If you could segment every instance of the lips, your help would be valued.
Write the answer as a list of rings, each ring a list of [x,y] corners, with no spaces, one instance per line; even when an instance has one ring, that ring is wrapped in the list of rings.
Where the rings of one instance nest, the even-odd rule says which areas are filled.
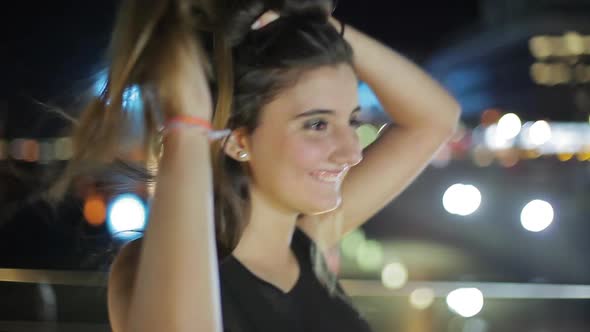
[[[342,181],[346,173],[346,169],[341,169],[343,170],[320,170],[311,172],[310,175],[315,179],[322,182],[329,183],[334,183]]]

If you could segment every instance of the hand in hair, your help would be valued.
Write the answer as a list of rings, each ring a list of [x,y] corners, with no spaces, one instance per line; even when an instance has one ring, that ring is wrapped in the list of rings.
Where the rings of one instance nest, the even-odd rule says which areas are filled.
[[[273,10],[269,10],[264,13],[252,24],[251,28],[252,30],[256,30],[260,29],[264,27],[268,24],[276,20],[276,19],[280,18],[280,14],[277,12]]]
[[[169,36],[159,46],[167,50],[154,65],[158,68],[154,71],[157,88],[157,95],[158,101],[161,106],[164,117],[168,118],[180,115],[191,115],[209,119],[212,112],[212,102],[206,75],[206,67],[208,60],[200,45],[194,36],[179,29],[176,33]]]

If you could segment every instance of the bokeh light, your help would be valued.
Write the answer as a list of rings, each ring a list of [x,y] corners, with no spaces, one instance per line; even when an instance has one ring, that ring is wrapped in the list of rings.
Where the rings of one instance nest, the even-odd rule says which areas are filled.
[[[528,133],[527,137],[533,145],[540,145],[544,144],[550,140],[552,136],[551,128],[548,122],[541,120],[542,121],[537,121],[528,128]]]
[[[544,85],[548,85],[552,84],[552,74],[550,65],[543,63],[534,63],[530,69],[530,74],[534,82],[538,84]]]
[[[359,127],[356,130],[361,146],[363,149],[370,145],[371,144],[377,139],[379,130],[377,128],[370,124],[364,124]]]
[[[21,150],[22,148],[21,156],[22,160],[28,162],[34,162],[38,161],[39,157],[39,145],[37,141],[35,140],[30,139],[26,139],[22,141]]]
[[[45,141],[39,143],[39,162],[42,163],[46,163],[50,162],[54,160],[54,147],[53,143]]]
[[[476,166],[481,167],[486,167],[491,165],[494,161],[495,157],[493,153],[488,149],[482,145],[478,145],[473,149],[472,154],[472,159]]]
[[[145,206],[140,198],[133,194],[123,194],[113,200],[108,209],[108,223],[107,223],[110,233],[119,237],[131,237],[136,236],[138,231],[142,231],[145,227],[147,214]]]
[[[463,216],[469,215],[475,212],[480,206],[482,198],[480,191],[475,186],[466,184],[459,184],[461,183],[450,186],[443,195],[443,199],[442,200],[443,206],[448,213]]]
[[[520,157],[518,151],[514,149],[510,149],[512,150],[504,150],[499,153],[497,157],[500,165],[503,167],[508,168],[513,167],[519,163]]]
[[[584,39],[582,35],[577,32],[573,31],[569,31],[564,34],[563,39],[566,49],[572,55],[578,56],[583,54],[585,50]]]
[[[357,248],[356,257],[356,261],[360,269],[364,271],[374,271],[378,270],[381,266],[383,262],[383,251],[382,247],[380,243],[374,240],[369,240],[359,244],[361,245]]]
[[[522,155],[523,159],[536,159],[542,156],[541,152],[539,150],[533,149],[522,150]]]
[[[68,137],[63,137],[65,138],[60,138],[55,141],[54,149],[55,155],[55,159],[60,160],[66,160],[70,159],[73,153],[73,148],[71,139]]]
[[[565,153],[558,153],[557,156],[558,160],[565,162],[571,160],[574,156],[574,154],[572,153],[567,152]]]
[[[484,132],[484,139],[487,146],[492,149],[497,150],[506,149],[511,147],[512,141],[511,139],[507,139],[502,136],[498,133],[498,124],[493,124],[486,128]]]
[[[520,132],[522,125],[520,118],[516,114],[512,113],[508,113],[501,117],[498,122],[497,129],[496,133],[501,139],[508,140],[515,138]]]
[[[481,124],[485,126],[488,126],[497,123],[501,117],[501,113],[499,110],[495,109],[487,109],[482,113],[481,118]]]
[[[106,219],[106,205],[103,197],[99,195],[91,195],[86,198],[84,203],[83,214],[86,220],[90,225],[95,226],[99,226],[103,225]]]
[[[534,200],[525,205],[525,206],[522,210],[520,218],[522,226],[527,230],[533,232],[539,232],[545,230],[553,221],[554,216],[554,212],[553,208],[550,203],[542,200]]]
[[[475,316],[481,311],[484,305],[484,298],[482,293],[479,289],[475,288],[460,288],[450,292],[447,296],[446,301],[450,309],[461,316],[466,318]]]
[[[576,158],[580,161],[586,161],[590,160],[590,151],[583,151],[576,154]]]
[[[358,228],[346,235],[341,242],[341,247],[343,255],[347,258],[352,259],[356,259],[357,251],[360,245],[366,241],[365,235],[362,229]]]
[[[551,37],[541,36],[534,36],[529,41],[529,48],[531,52],[536,58],[541,59],[548,57],[552,54],[552,44],[549,38]]]
[[[426,309],[432,305],[435,299],[435,295],[434,291],[430,288],[418,288],[411,292],[409,299],[410,303],[413,307],[417,309],[422,310]]]
[[[107,86],[108,79],[107,75],[108,76],[106,71],[102,71],[98,76],[95,82],[93,87],[93,91],[94,95],[98,96],[102,94],[105,90]]]
[[[390,289],[398,289],[404,286],[408,279],[408,271],[406,267],[401,263],[397,262],[393,262],[386,265],[383,269],[381,275],[382,282],[384,286]]]
[[[358,85],[359,103],[362,108],[369,109],[383,109],[376,95],[366,83],[360,82],[359,87]]]

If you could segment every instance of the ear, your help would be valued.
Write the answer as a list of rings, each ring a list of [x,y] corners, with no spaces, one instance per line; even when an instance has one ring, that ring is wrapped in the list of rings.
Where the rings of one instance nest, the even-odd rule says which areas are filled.
[[[248,140],[248,135],[244,129],[235,129],[228,138],[224,146],[224,153],[233,159],[240,162],[250,161],[250,154]]]

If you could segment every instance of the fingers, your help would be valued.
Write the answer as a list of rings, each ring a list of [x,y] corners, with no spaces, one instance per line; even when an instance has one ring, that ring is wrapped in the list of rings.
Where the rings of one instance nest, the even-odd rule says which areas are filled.
[[[252,31],[253,30],[257,30],[263,28],[263,27],[279,18],[280,18],[280,16],[278,12],[271,10],[269,10],[261,15],[251,26]]]

